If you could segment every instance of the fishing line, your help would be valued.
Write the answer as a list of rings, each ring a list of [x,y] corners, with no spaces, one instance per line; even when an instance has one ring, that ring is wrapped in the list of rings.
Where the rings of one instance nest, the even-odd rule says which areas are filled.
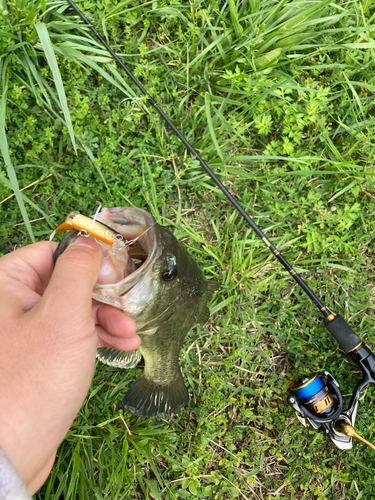
[[[229,200],[247,221],[256,232],[275,254],[279,260],[282,256],[248,215],[212,171],[196,151],[174,125],[139,82],[126,67],[101,36],[72,0],[67,0],[71,6],[79,16],[90,28],[109,52],[120,65],[128,75],[168,124],[189,150],[198,160],[209,175],[223,192]],[[268,358],[265,354],[254,332],[249,327],[249,330],[265,360],[283,392],[285,391],[278,377],[274,371]],[[229,293],[234,299],[234,304],[244,321],[248,322],[227,283],[224,282],[225,287]],[[310,298],[315,299],[319,308],[327,312],[326,317],[331,314],[304,283],[300,277],[301,281],[312,294]],[[135,125],[138,134],[142,140],[146,148],[158,167],[155,159],[137,126]],[[129,100],[134,101],[142,100],[142,97],[124,98],[121,103]],[[211,255],[210,256],[222,278],[224,278],[222,273]],[[162,169],[161,170],[162,175],[167,185],[171,185],[169,184]],[[296,281],[299,277],[295,271],[292,275]],[[287,270],[292,271],[292,266],[284,259],[286,264],[290,268]],[[198,234],[196,229],[193,224],[189,221],[196,232]]]
[[[243,208],[222,183],[215,174],[181,132],[177,128],[142,85],[107,43],[74,2],[73,0],[66,0],[82,20],[88,25],[90,29],[106,49],[147,99],[172,130],[191,153],[200,163],[206,172],[211,178],[232,204],[248,223],[255,232],[263,241],[268,248],[298,284],[305,292],[327,320],[333,320],[335,316],[318,298],[275,246],[271,242],[263,232]]]
[[[102,206],[101,204],[100,204],[97,209],[94,215],[92,225],[92,231],[94,228],[95,222],[98,215]]]
[[[247,329],[251,334],[259,350],[266,362],[269,368],[276,380],[283,393],[286,394],[286,392],[279,378],[273,368],[271,364],[269,359],[265,353],[257,338],[255,332],[251,328],[247,327]],[[209,255],[222,279],[222,283],[227,292],[232,296],[234,300],[233,302],[245,323],[248,323],[248,321],[244,314],[233,293],[229,286],[225,281],[224,275],[212,256]],[[152,158],[156,166],[159,168],[154,156],[151,151],[142,134],[139,130],[135,124],[135,128],[139,136],[143,142],[145,147]],[[160,171],[167,186],[172,186],[171,182],[169,182],[164,173],[163,167]],[[186,217],[189,223],[193,228],[196,234],[199,234],[195,226],[187,216]],[[178,202],[178,199],[174,191],[172,191],[172,194]],[[205,246],[208,247],[206,242],[204,242]],[[166,218],[162,217],[158,216],[161,218]]]
[[[369,384],[375,384],[375,356],[365,345],[359,337],[340,314],[335,315],[328,307],[324,305],[284,257],[226,188],[194,148],[163,111],[142,85],[106,42],[72,0],[66,0],[82,20],[86,24],[128,76],[190,152],[199,162],[207,174],[214,182],[281,264],[290,274],[318,309],[325,319],[324,325],[346,354],[350,354],[358,364],[364,377],[355,387],[348,408],[343,411],[343,400],[338,384],[329,372],[324,372],[324,379],[323,388],[304,401],[299,401],[298,397],[291,387],[291,394],[287,399],[289,404],[295,411],[297,416],[304,425],[310,424],[314,429],[322,429],[339,449],[348,449],[352,447],[352,436],[367,442],[358,435],[353,427],[356,417],[358,402],[362,389]],[[308,387],[315,379],[311,377],[300,381],[298,387]],[[313,385],[308,392],[309,396],[317,390],[318,386]],[[327,397],[323,397],[326,393]]]

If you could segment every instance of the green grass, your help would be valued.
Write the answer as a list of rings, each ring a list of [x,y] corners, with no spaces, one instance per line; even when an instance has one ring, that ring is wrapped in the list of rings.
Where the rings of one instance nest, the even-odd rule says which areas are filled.
[[[312,304],[228,203],[179,141],[143,100],[126,99],[140,95],[64,2],[0,1],[0,77],[2,93],[0,120],[0,202],[15,194],[0,205],[0,254],[47,236],[72,209],[92,214],[100,203],[109,206],[132,204],[150,210],[185,243],[208,277],[226,284],[211,302],[212,318],[207,325],[193,329],[186,340],[180,361],[192,402],[176,415],[144,420],[121,411],[121,398],[141,368],[123,372],[98,364],[89,396],[60,449],[52,474],[35,499],[177,499],[181,498],[307,500],[375,499],[373,452],[357,443],[350,452],[339,452],[323,435],[302,427],[285,403],[285,384],[298,374],[329,369],[348,395],[361,375],[328,336]],[[77,3],[160,105],[326,305],[341,313],[370,347],[374,347],[374,253],[375,207],[374,170],[375,8],[368,0],[313,1],[229,0],[207,1],[87,2]],[[374,393],[372,387],[360,403],[356,427],[368,440],[375,442]]]

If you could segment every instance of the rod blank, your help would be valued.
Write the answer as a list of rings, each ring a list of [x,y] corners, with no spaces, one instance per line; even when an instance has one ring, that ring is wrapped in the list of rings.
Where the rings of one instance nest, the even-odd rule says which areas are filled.
[[[194,148],[158,105],[143,86],[106,42],[91,23],[72,0],[67,0],[68,4],[72,7],[81,19],[88,25],[90,29],[125,72],[142,93],[146,96],[149,102],[179,138],[186,147],[197,159],[206,172],[255,232],[264,242],[271,252],[275,255],[278,260],[308,296],[320,311],[326,319],[334,316],[332,312],[326,307],[322,303],[315,294],[281,254],[281,253],[269,240],[258,226],[226,188]]]

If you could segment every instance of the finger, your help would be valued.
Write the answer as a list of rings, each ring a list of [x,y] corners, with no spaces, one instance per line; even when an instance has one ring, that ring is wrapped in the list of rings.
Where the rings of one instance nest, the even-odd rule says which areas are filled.
[[[2,317],[11,310],[17,315],[26,312],[34,307],[39,301],[50,279],[54,269],[53,256],[57,243],[49,242],[44,241],[32,244],[8,254],[1,258],[0,269],[0,281],[7,289],[7,293],[2,295],[2,299],[0,303],[0,316]]]
[[[14,279],[39,292],[43,290],[38,290],[37,287],[47,285],[52,275],[54,269],[53,254],[57,246],[56,242],[43,241],[35,243],[19,249],[6,255],[2,259],[2,264],[0,274],[7,274],[7,280]]]
[[[50,308],[58,318],[63,314],[67,317],[74,317],[78,320],[83,316],[91,315],[92,295],[92,291],[99,275],[102,259],[102,253],[101,246],[92,238],[79,237],[74,243],[70,245],[58,259],[49,284],[41,301],[41,305]]]
[[[94,303],[93,310],[95,323],[101,326],[109,333],[117,337],[124,338],[130,338],[134,336],[136,332],[136,324],[134,320],[125,315],[122,311],[106,304],[98,303]]]
[[[141,340],[138,335],[134,335],[130,338],[118,337],[112,335],[99,325],[97,325],[96,330],[98,337],[97,347],[108,347],[113,348],[120,351],[129,351],[137,349],[141,345]]]

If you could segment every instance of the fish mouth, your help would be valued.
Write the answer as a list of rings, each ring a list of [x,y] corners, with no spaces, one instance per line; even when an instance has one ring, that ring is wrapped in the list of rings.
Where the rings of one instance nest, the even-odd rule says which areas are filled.
[[[124,276],[114,283],[98,281],[94,288],[93,295],[95,299],[121,309],[127,314],[135,319],[139,310],[151,297],[155,283],[152,278],[154,265],[161,251],[159,243],[160,238],[159,227],[152,215],[141,209],[134,207],[116,207],[114,208],[105,208],[97,215],[96,219],[110,227],[123,236],[125,243],[125,259],[121,272]],[[103,263],[111,255],[112,261],[116,262],[116,254],[115,243],[112,248],[107,245],[103,245]],[[132,292],[136,286],[137,291]]]

